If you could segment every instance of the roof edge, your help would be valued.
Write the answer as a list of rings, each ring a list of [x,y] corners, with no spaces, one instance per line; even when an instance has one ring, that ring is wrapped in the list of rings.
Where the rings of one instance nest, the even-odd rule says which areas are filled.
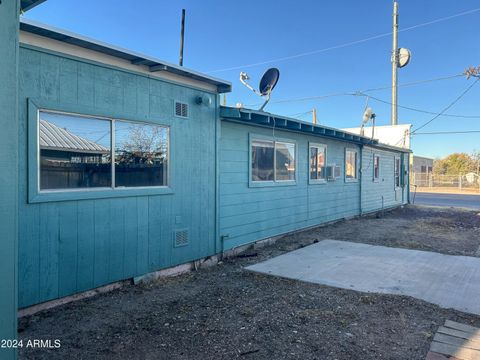
[[[132,51],[71,32],[66,30],[43,24],[33,20],[22,18],[20,21],[20,30],[62,42],[122,59],[128,61],[134,65],[144,65],[148,67],[151,72],[164,71],[205,83],[216,86],[218,93],[226,93],[232,91],[232,83],[222,80],[218,78],[203,74],[194,70],[173,64],[138,52]]]
[[[20,3],[21,9],[24,13],[25,12],[30,10],[37,6],[46,1],[47,0],[21,0],[21,5]]]
[[[397,151],[399,152],[410,153],[411,150],[388,145],[378,142],[378,140],[352,133],[336,128],[315,124],[284,116],[261,111],[243,108],[220,106],[220,116],[223,120],[238,122],[255,126],[270,127],[274,127],[284,131],[298,132],[310,135],[332,138],[337,140],[355,143],[360,145]]]

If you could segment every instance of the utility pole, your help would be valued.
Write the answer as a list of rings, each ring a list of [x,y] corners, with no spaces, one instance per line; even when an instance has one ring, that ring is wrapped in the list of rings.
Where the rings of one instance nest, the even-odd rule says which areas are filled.
[[[182,9],[181,31],[180,42],[180,46],[179,65],[182,66],[183,66],[183,56],[184,42],[184,38],[185,20],[185,9]]]
[[[393,29],[392,54],[391,58],[392,66],[392,86],[391,125],[398,125],[397,104],[397,83],[398,57],[398,5],[397,1],[394,1],[393,6]]]
[[[317,121],[316,108],[313,108],[312,112],[312,116],[313,124],[317,124]]]

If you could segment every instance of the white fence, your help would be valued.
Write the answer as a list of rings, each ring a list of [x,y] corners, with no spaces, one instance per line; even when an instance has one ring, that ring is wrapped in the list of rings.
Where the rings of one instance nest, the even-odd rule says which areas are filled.
[[[480,177],[478,174],[474,173],[454,175],[438,175],[431,173],[411,173],[410,184],[419,188],[442,189],[469,192],[480,192]]]

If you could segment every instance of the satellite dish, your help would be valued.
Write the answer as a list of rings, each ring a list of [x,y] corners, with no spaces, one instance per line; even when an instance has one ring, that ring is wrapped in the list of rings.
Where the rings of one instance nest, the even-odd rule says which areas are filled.
[[[271,93],[276,85],[279,79],[280,73],[277,68],[270,68],[265,72],[260,81],[259,86],[259,91],[256,90],[250,85],[246,82],[251,78],[244,72],[240,72],[240,79],[241,83],[251,90],[257,95],[262,97],[266,97],[266,100],[259,110],[262,111],[269,101]]]
[[[272,92],[277,83],[279,79],[280,73],[278,69],[276,68],[270,68],[265,72],[260,81],[259,86],[259,90],[261,95],[263,96],[267,95],[271,92]]]
[[[405,66],[409,63],[411,57],[411,53],[408,49],[404,48],[400,48],[398,51],[398,64],[399,68],[401,68]]]
[[[368,107],[365,111],[363,115],[363,122],[364,124],[368,123],[369,120],[373,118],[371,117],[374,116],[372,108]]]
[[[375,121],[376,115],[370,107],[367,107],[364,112],[362,121],[360,129],[360,135],[363,136],[364,136],[364,129],[365,125],[367,125],[369,121],[372,121],[373,125],[372,126],[372,140],[373,138],[374,131],[375,125]],[[367,101],[368,103],[368,98]]]

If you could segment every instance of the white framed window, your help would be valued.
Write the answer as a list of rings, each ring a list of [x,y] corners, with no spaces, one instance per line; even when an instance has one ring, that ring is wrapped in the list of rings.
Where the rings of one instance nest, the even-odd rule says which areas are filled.
[[[257,138],[251,139],[250,153],[251,159],[251,181],[254,183],[269,182],[273,183],[282,182],[294,182],[296,179],[296,144],[292,142],[280,140],[272,140]]]
[[[395,188],[401,187],[400,186],[400,158],[396,157],[394,159],[394,180]]]
[[[380,155],[376,154],[374,154],[373,157],[373,180],[375,181],[379,181],[380,177]]]
[[[310,163],[309,172],[309,183],[322,183],[326,182],[327,178],[326,163],[327,149],[327,145],[311,143],[309,147],[309,165]]]
[[[357,150],[353,149],[346,148],[345,153],[345,181],[350,182],[357,181],[358,179],[358,167],[357,163],[358,159]]]
[[[38,192],[102,189],[168,187],[169,131],[168,126],[67,113],[44,110],[38,110]]]

